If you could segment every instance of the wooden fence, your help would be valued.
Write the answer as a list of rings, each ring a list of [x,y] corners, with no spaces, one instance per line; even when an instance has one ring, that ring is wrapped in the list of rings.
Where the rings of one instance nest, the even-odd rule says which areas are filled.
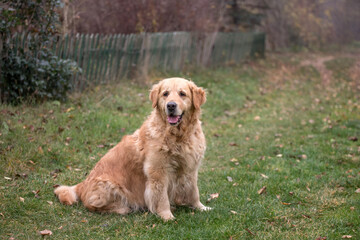
[[[240,32],[226,33],[201,33],[179,32],[170,32],[168,33],[160,33],[100,35],[98,34],[83,34],[59,36],[53,39],[49,46],[57,56],[66,59],[71,59],[76,61],[82,72],[73,77],[72,83],[73,89],[80,90],[84,89],[88,84],[97,84],[120,79],[126,77],[132,77],[132,74],[140,72],[145,74],[152,69],[179,71],[187,64],[198,66],[212,66],[221,65],[228,62],[238,62],[243,59],[250,56],[264,56],[265,44],[265,33],[244,33]],[[26,42],[29,37],[35,37],[24,34],[14,35],[11,41],[14,47],[26,45]]]

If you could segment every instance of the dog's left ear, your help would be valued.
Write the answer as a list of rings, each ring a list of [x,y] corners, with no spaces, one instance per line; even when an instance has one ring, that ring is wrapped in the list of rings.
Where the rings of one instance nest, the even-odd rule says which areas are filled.
[[[149,97],[152,102],[152,106],[154,109],[157,105],[158,101],[158,97],[160,89],[160,83],[153,85],[152,89],[151,89]]]
[[[204,104],[206,101],[206,95],[205,91],[201,88],[196,86],[196,85],[192,83],[191,89],[193,96],[193,104],[195,108],[196,109],[200,109],[200,106]]]

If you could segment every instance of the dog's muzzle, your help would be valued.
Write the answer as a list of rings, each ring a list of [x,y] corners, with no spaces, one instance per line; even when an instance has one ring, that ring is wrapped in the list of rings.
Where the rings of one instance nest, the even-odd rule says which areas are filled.
[[[172,102],[167,103],[166,108],[167,118],[168,122],[172,125],[176,125],[176,124],[180,123],[183,114],[178,114],[177,111],[177,104],[175,102],[171,101]]]

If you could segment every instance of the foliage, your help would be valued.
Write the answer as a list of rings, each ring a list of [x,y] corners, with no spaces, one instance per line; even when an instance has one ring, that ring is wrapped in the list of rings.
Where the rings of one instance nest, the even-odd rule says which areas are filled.
[[[79,96],[71,96],[72,101],[64,103],[46,102],[38,106],[2,106],[0,117],[4,120],[0,127],[0,225],[0,235],[8,239],[40,239],[39,231],[47,229],[53,232],[51,239],[265,239],[340,239],[345,235],[351,235],[353,239],[360,239],[360,220],[359,193],[355,192],[359,188],[360,174],[359,142],[354,139],[360,135],[358,83],[352,87],[351,82],[334,79],[327,86],[323,86],[319,73],[297,70],[305,60],[313,60],[319,56],[313,55],[287,54],[268,54],[267,59],[230,68],[189,71],[183,75],[207,89],[208,96],[203,108],[202,122],[207,142],[207,152],[199,173],[199,185],[201,201],[214,208],[211,212],[199,212],[186,207],[177,207],[174,211],[175,221],[165,222],[147,211],[121,216],[114,214],[101,214],[90,212],[81,204],[70,206],[61,205],[53,194],[53,184],[74,184],[84,180],[97,161],[126,134],[130,134],[138,128],[151,110],[151,104],[148,99],[148,88],[125,82],[118,85],[100,86]],[[153,83],[171,74],[152,77]],[[329,66],[332,71],[342,71]]]
[[[3,102],[8,102],[16,104],[26,99],[29,99],[37,101],[49,99],[65,100],[71,75],[78,70],[75,64],[68,60],[64,60],[60,59],[53,54],[47,46],[56,33],[58,20],[58,15],[56,11],[59,1],[55,0],[48,1],[42,0],[12,1],[5,0],[1,12],[1,20],[0,24],[2,48],[1,51],[1,63],[0,100]],[[26,32],[28,35],[26,43],[22,46],[15,47],[11,40],[15,32]]]

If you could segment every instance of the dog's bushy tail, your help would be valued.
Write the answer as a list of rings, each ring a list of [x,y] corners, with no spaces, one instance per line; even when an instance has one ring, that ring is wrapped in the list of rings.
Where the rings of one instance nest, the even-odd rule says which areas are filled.
[[[54,191],[55,195],[59,198],[60,202],[67,205],[72,205],[72,204],[77,202],[79,198],[79,190],[80,190],[79,186],[81,183],[80,184],[72,186],[61,186],[57,187]]]

